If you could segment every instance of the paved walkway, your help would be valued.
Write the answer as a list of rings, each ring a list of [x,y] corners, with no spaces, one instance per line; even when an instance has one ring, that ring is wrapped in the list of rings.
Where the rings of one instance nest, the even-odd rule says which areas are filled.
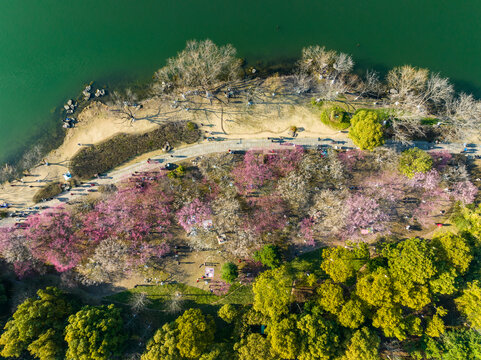
[[[227,152],[229,150],[246,150],[260,148],[270,148],[274,149],[287,148],[293,145],[300,145],[306,147],[316,147],[319,145],[334,147],[340,149],[352,149],[354,146],[351,140],[347,138],[341,140],[326,138],[284,138],[282,143],[272,141],[268,139],[246,139],[215,141],[209,142],[205,141],[197,144],[176,149],[167,154],[152,157],[150,163],[143,161],[127,166],[116,169],[109,172],[101,178],[93,180],[78,187],[72,189],[67,193],[63,193],[59,195],[52,200],[40,203],[37,207],[46,207],[50,208],[67,203],[73,203],[82,199],[82,197],[89,195],[89,190],[94,190],[100,185],[114,184],[128,177],[136,171],[142,171],[157,170],[161,167],[165,166],[166,163],[183,161],[187,159],[210,154],[215,153]],[[424,142],[414,142],[411,146],[406,146],[396,142],[388,141],[385,146],[388,147],[394,147],[402,149],[415,146],[427,150],[447,150],[452,153],[461,153],[464,149],[464,144],[455,143],[443,144],[436,144]],[[26,218],[20,218],[10,217],[0,221],[0,226],[10,225],[16,222],[22,221]],[[479,150],[479,146],[475,144],[468,144],[468,155],[472,156],[481,154]],[[42,209],[35,209],[35,206],[30,208],[16,209],[17,212],[34,213],[45,211]]]

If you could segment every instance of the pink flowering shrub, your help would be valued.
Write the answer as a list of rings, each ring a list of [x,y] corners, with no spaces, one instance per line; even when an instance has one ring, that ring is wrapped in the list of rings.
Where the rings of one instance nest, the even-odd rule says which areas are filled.
[[[405,194],[404,187],[406,184],[406,178],[397,173],[385,172],[365,179],[361,184],[361,187],[364,194],[375,199],[379,202],[389,202],[394,203],[403,198]]]
[[[261,188],[267,181],[275,179],[282,176],[286,176],[289,172],[293,171],[301,160],[305,150],[300,146],[296,146],[291,149],[286,149],[266,151],[251,150],[247,151],[241,164],[232,171],[238,191],[242,194],[246,194],[253,190]]]
[[[43,213],[29,217],[26,222],[25,236],[29,247],[33,255],[38,259],[48,264],[52,264],[58,272],[62,272],[70,269],[74,267],[80,262],[83,252],[83,241],[78,235],[78,224],[74,218],[69,213],[62,209],[55,209],[52,211]]]
[[[314,220],[312,217],[305,217],[300,223],[300,232],[301,236],[305,239],[306,244],[310,246],[314,246],[315,245],[314,232],[313,230]]]
[[[298,163],[301,161],[305,151],[303,147],[296,145],[291,149],[273,150],[267,154],[267,163],[273,173],[278,177],[284,177],[292,171],[296,169]]]
[[[433,161],[433,165],[437,170],[441,170],[444,169],[452,158],[452,156],[448,151],[444,150],[439,150],[441,151],[432,151],[428,152],[431,157],[432,157]]]
[[[478,188],[473,184],[469,181],[464,181],[462,182],[457,182],[454,186],[452,191],[452,195],[455,201],[460,201],[465,204],[469,204],[473,203],[475,199],[478,192]]]
[[[416,188],[421,188],[427,191],[432,191],[436,189],[439,185],[441,178],[438,172],[434,169],[433,169],[425,173],[416,173],[408,182],[409,185]]]
[[[353,149],[353,150],[342,151],[337,154],[337,155],[339,159],[343,164],[347,170],[351,171],[355,166],[357,162],[364,159],[365,157],[365,153],[361,150],[357,149]]]
[[[83,230],[90,241],[97,242],[108,237],[124,237],[128,239],[140,241],[153,232],[165,234],[169,225],[171,225],[171,210],[170,205],[173,198],[167,194],[155,184],[149,184],[142,188],[132,187],[127,187],[120,190],[112,196],[96,205],[93,211],[86,215],[83,222]]]
[[[267,159],[264,153],[253,150],[250,150],[245,153],[242,164],[233,170],[232,174],[239,192],[244,193],[260,188],[265,182],[274,178],[274,175],[267,163]]]
[[[385,230],[385,224],[388,220],[388,216],[382,210],[376,200],[361,194],[353,194],[346,201],[347,214],[346,215],[346,236],[352,236],[359,235],[360,230],[365,229],[369,229],[375,232],[379,232]]]
[[[212,211],[208,204],[202,203],[199,199],[195,199],[190,203],[185,205],[178,211],[176,215],[179,223],[188,234],[192,229],[192,228],[200,225],[201,226],[204,221],[211,219]]]
[[[266,197],[254,198],[248,201],[252,211],[246,216],[246,230],[251,230],[254,234],[259,235],[263,233],[270,232],[284,228],[287,224],[286,206],[282,200],[276,196],[264,196]]]

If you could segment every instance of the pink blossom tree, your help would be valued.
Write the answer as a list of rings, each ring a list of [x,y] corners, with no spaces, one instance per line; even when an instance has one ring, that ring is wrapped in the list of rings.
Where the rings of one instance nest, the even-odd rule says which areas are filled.
[[[33,255],[38,259],[48,264],[52,264],[58,272],[62,272],[70,269],[76,266],[82,258],[83,254],[83,241],[78,235],[78,223],[68,212],[60,208],[50,211],[31,216],[26,220],[25,236],[29,247]]]
[[[346,169],[350,171],[353,170],[357,163],[359,161],[363,160],[365,157],[365,152],[361,150],[357,149],[353,149],[353,150],[342,151],[336,154],[341,162],[342,162]]]
[[[475,199],[478,192],[478,188],[473,184],[469,181],[463,181],[455,183],[452,191],[452,195],[455,201],[460,201],[465,204],[469,204],[473,203]]]
[[[348,236],[358,236],[361,230],[371,230],[374,232],[379,232],[385,230],[388,217],[384,211],[380,208],[379,204],[376,200],[361,194],[353,194],[346,201],[346,206],[347,210],[345,224],[346,222],[345,235]]]
[[[301,235],[304,239],[307,245],[312,246],[316,245],[315,244],[314,232],[313,227],[315,223],[314,219],[311,217],[307,217],[300,221],[300,230],[299,230]]]
[[[250,150],[245,153],[242,164],[233,170],[232,174],[239,192],[244,194],[259,188],[264,185],[265,182],[274,178],[274,175],[266,162],[266,157],[264,153],[253,150]]]
[[[284,228],[287,224],[287,212],[285,204],[280,197],[272,195],[273,196],[266,196],[258,198],[249,199],[249,204],[251,207],[251,212],[246,217],[246,228],[257,235],[268,232],[272,232]]]
[[[440,170],[444,169],[452,158],[452,156],[448,151],[444,150],[439,150],[441,151],[430,151],[429,154],[432,158],[434,167],[438,170]]]
[[[427,191],[434,191],[440,185],[441,178],[438,172],[434,169],[433,169],[425,173],[416,173],[408,182],[409,185],[415,188],[421,188]]]
[[[176,215],[179,223],[188,234],[192,229],[192,228],[201,225],[205,221],[211,219],[212,215],[212,211],[209,205],[202,202],[197,198],[190,203],[185,205],[178,211]]]

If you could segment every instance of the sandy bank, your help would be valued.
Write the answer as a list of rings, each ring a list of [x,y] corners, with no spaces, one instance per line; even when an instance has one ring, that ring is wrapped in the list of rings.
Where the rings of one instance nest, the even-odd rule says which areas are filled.
[[[140,133],[152,130],[164,121],[190,120],[198,124],[206,136],[227,139],[237,139],[264,138],[272,136],[288,135],[290,126],[295,125],[300,129],[299,137],[327,136],[332,137],[345,137],[345,134],[341,134],[322,125],[317,116],[304,103],[284,105],[278,104],[263,104],[247,107],[242,103],[221,104],[217,102],[212,104],[201,97],[192,97],[176,106],[170,101],[154,98],[142,102],[143,107],[135,112],[136,121],[132,122],[121,112],[121,108],[111,108],[99,102],[92,103],[79,114],[77,127],[69,130],[62,145],[48,154],[45,159],[50,165],[41,164],[31,170],[31,176],[27,176],[20,180],[0,186],[0,202],[12,203],[12,211],[33,205],[32,197],[39,188],[51,181],[63,180],[62,174],[67,172],[69,161],[84,144],[96,144],[120,133]],[[159,151],[130,160],[125,166],[163,152]]]

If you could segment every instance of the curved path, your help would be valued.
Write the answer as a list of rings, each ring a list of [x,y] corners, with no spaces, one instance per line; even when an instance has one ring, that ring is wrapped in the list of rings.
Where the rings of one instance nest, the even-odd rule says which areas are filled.
[[[276,149],[287,148],[293,145],[299,145],[309,148],[314,148],[320,145],[335,147],[341,149],[349,149],[354,148],[352,141],[346,137],[341,140],[328,138],[324,139],[314,138],[284,138],[284,143],[274,142],[268,139],[244,139],[217,141],[209,142],[205,141],[197,144],[178,148],[167,154],[152,157],[149,163],[145,161],[140,161],[134,164],[112,170],[102,177],[72,189],[67,193],[63,193],[51,200],[38,204],[42,207],[52,208],[61,204],[70,203],[80,200],[85,196],[89,195],[89,190],[94,190],[97,186],[115,183],[127,178],[136,171],[148,171],[157,170],[161,167],[170,162],[179,162],[188,159],[215,153],[226,152],[230,150],[246,150],[259,148],[269,148]],[[415,146],[427,150],[446,150],[452,153],[461,153],[464,149],[464,145],[458,143],[440,144],[436,144],[424,142],[415,142],[410,146],[406,146],[395,142],[389,141],[384,145],[387,147],[405,148]],[[10,225],[16,222],[24,220],[24,218],[9,217],[0,221],[0,226]],[[471,143],[468,147],[468,155],[477,155],[481,154],[478,145]],[[32,207],[16,210],[28,213],[36,213],[44,210]]]

